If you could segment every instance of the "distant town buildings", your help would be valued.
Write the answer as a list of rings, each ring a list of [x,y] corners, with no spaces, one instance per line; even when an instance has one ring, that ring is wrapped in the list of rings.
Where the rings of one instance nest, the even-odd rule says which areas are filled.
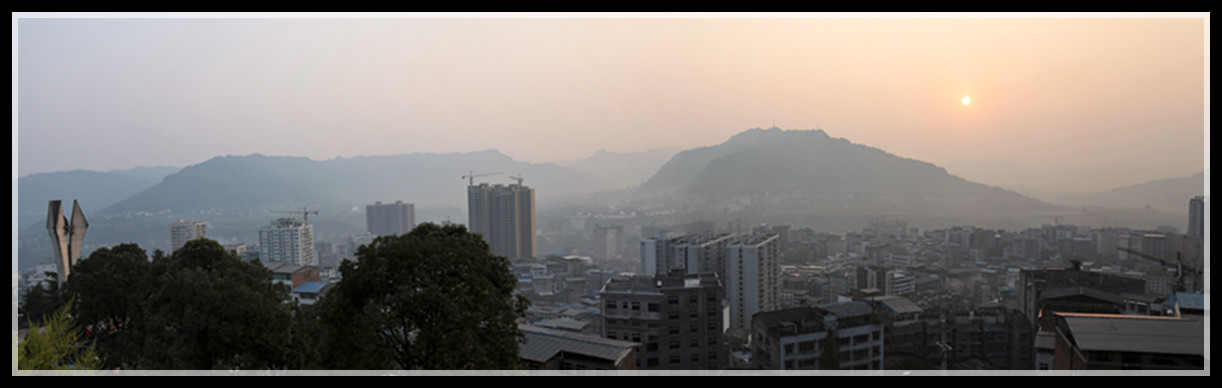
[[[374,236],[396,236],[409,233],[415,226],[415,205],[398,201],[392,204],[384,204],[379,201],[374,204],[366,206],[367,231]]]
[[[678,270],[688,274],[711,273],[717,274],[721,280],[725,278],[727,247],[729,243],[733,238],[730,234],[718,234],[708,232],[699,234],[673,237],[666,233],[661,233],[655,237],[641,239],[641,253],[642,261],[641,274],[649,276],[656,276]]]
[[[308,266],[317,266],[315,250],[313,226],[293,218],[281,218],[262,228],[259,232],[260,261],[269,262],[289,263]]]
[[[535,193],[532,188],[519,184],[507,185],[497,185],[482,184],[468,186],[469,230],[481,235],[491,248],[493,254],[513,259],[532,258],[536,256],[535,215]]]
[[[194,222],[183,220],[177,222],[169,225],[169,234],[170,254],[180,249],[189,241],[199,238],[206,237],[206,231],[207,227],[205,222]]]
[[[1206,217],[1205,212],[1205,204],[1203,196],[1197,196],[1190,200],[1189,209],[1189,214],[1188,237],[1193,238],[1203,238],[1205,235],[1205,229],[1207,225],[1205,221]]]
[[[594,228],[593,235],[593,242],[594,244],[592,257],[596,259],[620,259],[624,254],[623,250],[624,240],[624,230],[623,226],[605,226],[599,225]]]

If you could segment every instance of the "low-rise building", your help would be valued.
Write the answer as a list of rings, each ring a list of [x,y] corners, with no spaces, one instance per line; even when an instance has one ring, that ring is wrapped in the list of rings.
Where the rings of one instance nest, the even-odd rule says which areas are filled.
[[[885,358],[884,320],[880,312],[876,311],[871,304],[863,302],[847,302],[816,307],[805,307],[758,313],[753,316],[751,347],[752,364],[756,369],[771,370],[883,370]]]
[[[599,337],[527,325],[518,325],[525,336],[525,341],[519,348],[524,369],[533,370],[635,370],[637,365],[637,351],[639,343],[607,339]]]
[[[1054,369],[1059,370],[1203,370],[1205,363],[1205,327],[1203,321],[1170,317],[1159,317],[1124,315],[1057,313],[1056,318]]]

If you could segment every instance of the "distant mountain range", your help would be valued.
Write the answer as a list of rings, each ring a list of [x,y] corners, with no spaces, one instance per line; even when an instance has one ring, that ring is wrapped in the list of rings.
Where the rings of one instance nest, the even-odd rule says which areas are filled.
[[[161,182],[163,178],[181,169],[176,167],[139,167],[128,170],[103,172],[79,170],[75,171],[34,174],[18,178],[15,187],[17,194],[17,216],[22,227],[38,222],[45,222],[47,210],[48,201],[56,199],[70,202],[75,199],[94,211],[113,205]]]
[[[926,162],[898,157],[875,148],[852,143],[845,139],[833,138],[821,130],[783,130],[774,128],[749,130],[733,137],[721,145],[690,150],[679,153],[637,191],[639,196],[678,195],[716,199],[765,195],[812,199],[882,201],[888,198],[901,200],[907,206],[922,202],[942,202],[981,210],[1047,208],[1047,205],[1010,191],[971,182],[948,173],[944,169]]]
[[[475,183],[509,184],[520,174],[525,184],[536,189],[541,210],[563,197],[568,201],[597,201],[598,195],[574,196],[636,187],[634,196],[643,203],[664,198],[681,208],[690,203],[717,204],[714,211],[721,212],[720,204],[745,198],[777,203],[776,212],[797,214],[808,209],[823,215],[899,214],[913,217],[942,217],[956,223],[978,214],[998,216],[1056,211],[1056,207],[1003,189],[968,181],[930,163],[895,156],[878,149],[831,137],[821,130],[791,131],[775,129],[753,129],[734,136],[723,144],[684,151],[659,150],[636,153],[599,152],[584,160],[536,164],[517,161],[495,150],[463,153],[355,157],[318,161],[305,158],[255,155],[218,157],[186,168],[152,168],[102,173],[82,171],[33,175],[17,179],[21,268],[29,268],[50,256],[43,226],[48,199],[80,200],[91,224],[85,243],[97,246],[136,241],[148,250],[164,249],[168,224],[182,218],[209,222],[209,235],[253,243],[257,229],[276,217],[291,216],[272,211],[317,210],[310,218],[325,239],[364,231],[364,207],[377,201],[392,202],[398,200],[417,204],[417,221],[466,221],[466,174],[493,174],[476,178]]]
[[[1154,210],[1173,212],[1181,212],[1187,214],[1191,198],[1205,195],[1205,172],[1188,177],[1160,179],[1144,183],[1119,188],[1095,194],[1087,195],[1076,198],[1077,203],[1091,206],[1119,208],[1141,208],[1147,206]],[[1067,203],[1074,199],[1066,199]]]
[[[640,152],[628,153],[622,153],[599,150],[591,157],[579,160],[555,162],[559,165],[596,178],[605,183],[611,189],[624,189],[641,185],[655,174],[663,164],[672,159],[680,150],[676,148],[666,148]]]

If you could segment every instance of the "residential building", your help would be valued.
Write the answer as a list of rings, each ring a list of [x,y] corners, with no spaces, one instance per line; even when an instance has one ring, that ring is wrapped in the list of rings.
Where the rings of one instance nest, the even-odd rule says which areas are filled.
[[[314,266],[305,266],[291,263],[277,262],[260,262],[273,273],[273,282],[286,285],[291,289],[296,289],[307,283],[321,281],[321,272],[319,268]]]
[[[780,249],[778,236],[774,234],[760,234],[743,237],[730,242],[727,248],[727,266],[725,280],[726,298],[730,305],[730,327],[750,332],[751,318],[755,313],[775,310],[779,308]]]
[[[260,253],[260,260],[264,262],[274,262],[289,263],[308,266],[317,266],[315,250],[313,227],[294,218],[281,218],[264,227],[259,231]]]
[[[292,289],[291,294],[294,300],[302,305],[312,305],[324,297],[332,285],[331,283],[319,281],[311,281],[303,283],[299,286]]]
[[[520,184],[506,185],[497,185],[481,184],[468,186],[468,195],[469,229],[474,233],[480,234],[489,245],[493,253],[511,259],[534,258],[536,254],[535,218],[535,189]]]
[[[723,291],[721,283],[714,274],[686,274],[677,271],[660,277],[638,276],[615,276],[608,281],[602,291],[603,338],[640,343],[637,370],[718,370],[728,362],[723,344],[724,322]]]
[[[1089,271],[1083,271],[1078,267],[1065,269],[1052,267],[1041,270],[1021,270],[1017,288],[1019,295],[1019,309],[1033,325],[1049,328],[1052,322],[1048,321],[1040,322],[1039,317],[1051,317],[1051,313],[1045,311],[1093,313],[1122,313],[1126,307],[1122,294],[1142,295],[1146,290],[1146,280],[1123,275]]]
[[[593,258],[598,259],[616,259],[623,256],[623,252],[624,230],[623,226],[603,226],[599,225],[594,228],[593,235],[593,241],[594,245],[593,254]]]
[[[526,340],[519,346],[523,368],[529,370],[635,370],[637,366],[637,354],[640,343],[622,341],[528,325],[518,325]]]
[[[1059,370],[1205,370],[1205,327],[1203,321],[1168,317],[1063,313],[1056,313],[1054,369]]]
[[[392,204],[384,204],[380,200],[374,204],[366,206],[367,231],[374,236],[396,236],[409,233],[415,226],[415,208],[414,204],[397,201]]]
[[[1205,235],[1205,230],[1207,226],[1206,222],[1205,201],[1203,196],[1197,196],[1190,200],[1189,209],[1189,215],[1188,236],[1191,238],[1203,238]]]
[[[771,370],[883,370],[885,359],[884,318],[870,303],[856,301],[812,307],[804,307],[758,313],[753,316],[751,343],[753,365],[756,369]]]
[[[199,238],[206,237],[206,223],[202,222],[192,222],[184,220],[179,220],[178,222],[169,225],[169,233],[170,253],[177,251],[189,241]]]

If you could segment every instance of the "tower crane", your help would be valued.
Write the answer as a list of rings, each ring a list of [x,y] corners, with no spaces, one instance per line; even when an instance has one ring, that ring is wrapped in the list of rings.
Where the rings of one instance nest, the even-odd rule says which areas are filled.
[[[518,185],[521,186],[522,186],[522,182],[524,181],[524,178],[522,178],[520,173],[519,172],[518,176],[511,176],[508,178],[518,181]]]
[[[1188,291],[1184,279],[1187,274],[1198,275],[1202,274],[1201,270],[1194,265],[1186,265],[1183,260],[1182,253],[1177,252],[1177,259],[1175,264],[1157,257],[1151,256],[1138,251],[1126,248],[1122,248],[1118,247],[1117,250],[1165,265],[1165,266],[1176,267],[1177,273],[1175,291],[1182,292]]]
[[[462,176],[463,179],[469,179],[469,185],[474,186],[474,178],[479,177],[502,174],[505,172],[498,172],[488,173],[476,174],[472,171],[467,175]]]
[[[305,224],[308,224],[308,215],[312,214],[316,215],[320,214],[316,211],[311,211],[304,207],[302,211],[271,211],[272,213],[287,214],[303,214],[303,219]]]

